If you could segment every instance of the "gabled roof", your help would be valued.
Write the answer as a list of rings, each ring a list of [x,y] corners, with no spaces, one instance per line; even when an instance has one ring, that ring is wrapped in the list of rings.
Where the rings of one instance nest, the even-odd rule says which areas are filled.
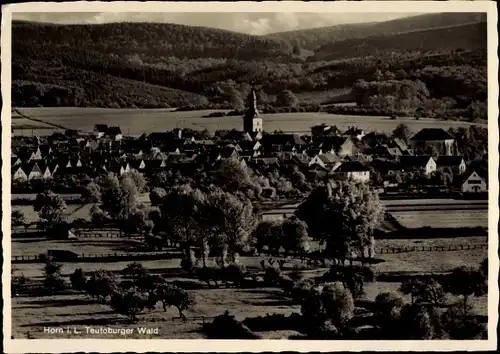
[[[109,135],[117,135],[122,134],[120,127],[116,126],[112,126],[108,128],[107,133]]]
[[[413,156],[409,155],[411,156],[400,156],[399,159],[400,164],[402,168],[409,167],[425,167],[429,161],[433,157],[431,156],[423,155]]]
[[[332,169],[332,172],[361,172],[370,171],[370,169],[358,161],[344,161]]]
[[[416,141],[420,141],[441,140],[449,140],[454,138],[449,134],[449,133],[444,130],[440,128],[425,128],[421,130],[411,138],[411,140]]]
[[[462,156],[439,156],[436,162],[439,167],[458,167],[464,160]]]
[[[96,131],[100,133],[106,133],[108,130],[108,128],[107,124],[95,124],[94,129]]]
[[[307,143],[302,140],[298,134],[283,134],[279,133],[281,134],[268,134],[264,136],[263,135],[262,141],[264,145],[306,145]]]

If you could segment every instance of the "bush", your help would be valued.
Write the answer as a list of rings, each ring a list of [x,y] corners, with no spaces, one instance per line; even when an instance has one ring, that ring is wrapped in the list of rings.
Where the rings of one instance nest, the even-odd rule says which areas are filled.
[[[345,326],[346,322],[352,318],[354,314],[354,300],[350,291],[341,287],[336,284],[328,284],[322,290],[321,297],[327,318],[330,319],[337,328],[341,328]]]
[[[225,281],[226,282],[231,282],[235,284],[241,285],[243,282],[247,273],[246,267],[242,264],[236,263],[231,263],[225,267],[220,270],[221,274],[221,280]]]
[[[230,315],[227,310],[225,313],[214,318],[213,323],[208,323],[204,325],[204,330],[210,338],[217,339],[259,339],[260,337],[254,333],[246,326],[242,323],[236,320],[234,316]]]
[[[292,313],[291,315],[287,316],[283,314],[273,314],[264,316],[260,316],[251,318],[245,318],[243,324],[249,327],[253,331],[267,331],[290,330],[300,331],[303,329],[302,316],[297,313]]]
[[[470,339],[487,339],[487,330],[484,325],[480,323],[475,317],[471,316],[471,309],[462,301],[453,305],[445,312],[443,314],[441,318],[443,329],[451,339],[463,340]]]
[[[81,268],[77,268],[70,276],[70,280],[73,288],[80,291],[84,290],[86,282],[86,279],[83,272]]]
[[[407,304],[402,309],[398,327],[401,331],[400,338],[395,339],[416,340],[432,339],[435,335],[435,328],[430,314],[423,305],[415,304]]]
[[[122,292],[117,292],[113,293],[111,297],[110,306],[118,313],[124,315],[128,317],[130,321],[134,322],[138,321],[137,315],[143,312],[147,308],[148,302],[148,298],[146,294],[139,292],[136,288],[132,288]]]

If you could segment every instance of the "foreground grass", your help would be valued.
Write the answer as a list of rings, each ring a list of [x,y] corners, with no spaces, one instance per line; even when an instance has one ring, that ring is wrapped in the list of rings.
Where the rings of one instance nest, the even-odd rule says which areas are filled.
[[[27,239],[13,239],[11,243],[11,251],[12,256],[31,256],[46,252],[48,250],[65,250],[75,252],[79,254],[101,254],[118,253],[135,252],[141,245],[140,241],[134,240],[107,238],[100,239],[96,238],[81,238],[73,240],[50,240],[38,238],[29,238]]]
[[[160,305],[153,311],[140,316],[140,322],[136,324],[128,323],[124,317],[116,314],[106,305],[96,303],[85,295],[60,295],[44,297],[16,298],[12,299],[12,332],[15,338],[107,338],[140,339],[155,338],[196,339],[206,338],[201,331],[203,321],[210,322],[213,318],[227,310],[239,320],[249,317],[264,316],[268,314],[283,314],[300,313],[300,307],[284,296],[281,290],[276,288],[239,289],[230,288],[226,289],[209,289],[193,290],[197,301],[193,309],[185,312],[189,320],[185,323],[179,319],[176,309],[170,307],[165,313]],[[390,283],[378,282],[365,285],[365,298],[372,300],[381,292],[398,290],[400,283]],[[126,334],[102,334],[98,335],[87,333],[86,327],[96,329],[101,328],[128,329],[134,332]],[[487,298],[484,296],[479,298],[472,298],[471,304],[476,312],[481,315],[487,315]],[[287,338],[294,333],[287,331],[272,331],[261,333],[264,338],[273,339]],[[48,328],[70,329],[70,333],[52,334],[43,331]],[[157,334],[141,334],[136,330],[140,327],[159,330]],[[456,298],[448,298],[449,303],[456,301]],[[73,333],[73,328],[82,333],[77,334]],[[410,301],[406,295],[406,301]]]

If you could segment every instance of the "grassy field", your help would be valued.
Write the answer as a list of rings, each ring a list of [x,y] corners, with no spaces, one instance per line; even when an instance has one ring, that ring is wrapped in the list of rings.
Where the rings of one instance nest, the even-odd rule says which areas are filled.
[[[435,210],[431,211],[412,211],[390,212],[400,224],[408,228],[417,228],[426,226],[435,227],[440,227],[444,228],[449,227],[474,227],[479,226],[484,227],[488,226],[488,210]]]
[[[80,218],[90,218],[90,213],[91,205],[89,204],[83,206],[75,204],[68,204],[66,213],[68,221]],[[22,212],[25,216],[26,222],[30,223],[38,221],[39,217],[37,212],[35,212],[32,205],[12,205],[12,211],[17,210]]]
[[[155,338],[200,339],[206,338],[200,331],[203,319],[208,322],[214,317],[227,310],[239,320],[249,317],[263,316],[274,313],[287,315],[296,312],[300,312],[300,307],[285,297],[280,289],[272,288],[260,288],[256,289],[211,289],[193,290],[196,300],[196,305],[185,313],[188,318],[188,322],[184,323],[178,319],[178,313],[174,308],[170,308],[164,313],[159,304],[153,312],[140,316],[141,320],[138,324],[129,324],[120,316],[111,311],[108,306],[96,303],[84,295],[62,295],[46,297],[16,298],[12,299],[12,331],[15,338],[25,338],[29,336],[37,339],[62,338],[133,338],[138,339]],[[397,291],[399,283],[379,283],[366,284],[366,298],[373,300],[379,292]],[[86,327],[96,328],[103,327],[117,329],[121,328],[134,329],[133,333],[109,335],[92,335],[86,333]],[[473,298],[471,303],[475,311],[481,315],[487,315],[487,300],[484,296],[479,298]],[[47,334],[43,332],[46,327],[59,328],[76,328],[80,333]],[[294,333],[278,331],[274,332],[264,332],[264,337],[276,339],[285,338]],[[158,334],[144,335],[137,332],[136,327],[158,328]]]
[[[91,132],[95,124],[119,125],[124,134],[138,136],[146,132],[170,130],[177,127],[214,131],[218,129],[242,129],[242,119],[238,117],[202,118],[202,116],[214,111],[171,112],[171,109],[115,109],[93,108],[69,108],[60,107],[56,108],[20,108],[23,114],[68,128]],[[452,121],[444,121],[429,119],[404,119],[392,120],[386,117],[348,116],[323,113],[287,113],[282,114],[264,114],[264,129],[268,131],[281,130],[288,132],[309,133],[311,126],[322,123],[334,124],[345,130],[350,126],[355,125],[367,131],[391,132],[398,124],[403,123],[407,124],[412,132],[416,132],[423,128],[431,127],[448,129],[450,127],[467,126],[471,123]],[[39,134],[47,134],[47,131],[40,130]]]
[[[38,238],[22,238],[20,239],[12,239],[11,244],[12,256],[26,256],[37,255],[44,252],[49,249],[54,250],[66,250],[86,254],[98,254],[135,252],[134,251],[140,242],[135,240],[109,238],[99,239],[87,239],[83,238],[75,240],[49,240]]]

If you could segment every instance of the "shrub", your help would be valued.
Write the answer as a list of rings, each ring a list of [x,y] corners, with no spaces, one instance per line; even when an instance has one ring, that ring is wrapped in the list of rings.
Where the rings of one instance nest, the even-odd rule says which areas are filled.
[[[398,327],[401,331],[400,339],[413,339],[415,340],[430,339],[434,338],[435,332],[434,325],[430,314],[422,305],[416,304],[407,304],[402,309]]]
[[[225,313],[214,318],[213,323],[208,323],[204,325],[204,330],[210,338],[217,339],[259,339],[260,337],[254,333],[246,326],[242,323],[236,320],[234,316],[230,315],[227,310]]]
[[[225,267],[220,270],[221,274],[221,279],[227,282],[233,282],[234,284],[238,284],[240,285],[244,280],[247,273],[246,267],[242,264],[238,263],[231,263]]]
[[[23,275],[19,276],[13,276],[11,280],[11,292],[12,296],[17,296],[26,286],[28,282],[28,278],[27,278]]]
[[[476,318],[471,316],[471,308],[462,301],[449,307],[447,311],[443,313],[441,320],[443,329],[451,339],[483,339],[487,338],[487,331],[484,325],[481,324]]]
[[[86,282],[86,279],[83,272],[81,268],[77,268],[70,276],[70,280],[73,288],[80,291],[84,290]]]
[[[118,313],[124,315],[128,317],[130,321],[134,322],[138,321],[137,315],[143,312],[147,307],[148,302],[148,298],[145,294],[140,292],[136,288],[132,288],[122,292],[114,292],[111,296],[110,306]]]
[[[278,267],[274,266],[270,267],[265,268],[264,281],[265,283],[271,286],[277,286],[280,279],[282,275],[281,271]]]
[[[323,287],[321,297],[325,311],[327,316],[337,328],[342,328],[346,323],[349,320],[354,316],[354,300],[350,291],[335,284],[330,284]]]

